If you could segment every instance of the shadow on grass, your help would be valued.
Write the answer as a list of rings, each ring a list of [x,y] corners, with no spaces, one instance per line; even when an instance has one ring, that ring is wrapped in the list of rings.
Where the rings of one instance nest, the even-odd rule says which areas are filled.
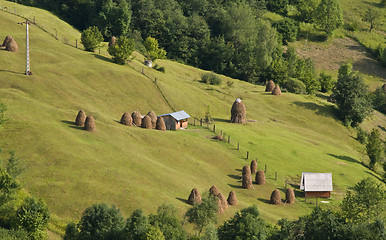
[[[0,69],[0,72],[4,72],[13,73],[14,74],[25,75],[25,72],[19,72],[8,70],[4,70]]]
[[[228,186],[232,187],[230,188],[243,189],[241,185],[240,183],[240,185],[228,184]]]
[[[315,103],[309,102],[301,102],[298,101],[294,102],[295,105],[303,108],[308,109],[313,111],[318,115],[329,117],[331,117],[335,119],[336,117],[334,113],[334,107],[332,106],[322,106]]]
[[[357,163],[359,164],[361,163],[357,160],[353,158],[346,156],[340,156],[332,154],[326,154],[328,155],[338,159],[341,160],[349,162]]]
[[[179,198],[177,197],[176,199],[187,204],[189,204],[187,199]]]
[[[214,121],[217,122],[224,122],[228,123],[231,121],[228,119],[226,119],[214,118]]]
[[[97,54],[93,53],[95,54],[93,54],[95,58],[109,62],[113,63],[113,61],[111,59],[101,55]]]
[[[241,172],[242,172],[242,169],[235,169],[236,171]]]
[[[380,181],[382,182],[384,180],[382,179],[378,176],[374,174],[374,173],[369,171],[365,171],[365,173],[369,174],[376,178]]]
[[[79,126],[75,125],[75,122],[66,120],[61,120],[62,123],[68,124],[70,128],[81,130],[85,129],[84,128],[84,127]]]
[[[269,199],[259,198],[258,199],[259,201],[267,204],[270,204],[270,200]]]
[[[233,179],[239,180],[242,178],[240,176],[236,175],[228,174],[230,175],[226,175],[229,177]]]
[[[378,125],[378,128],[385,132],[386,132],[386,128],[380,125]]]

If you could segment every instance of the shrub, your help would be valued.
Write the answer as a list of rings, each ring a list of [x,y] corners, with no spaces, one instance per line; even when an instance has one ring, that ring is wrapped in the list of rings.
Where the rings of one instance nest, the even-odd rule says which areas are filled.
[[[5,123],[7,119],[6,119],[4,114],[7,109],[5,105],[4,104],[0,102],[0,126],[4,124]]]
[[[289,78],[289,79],[285,81],[283,87],[287,89],[288,92],[299,94],[303,94],[306,93],[306,85],[301,81],[295,78]]]
[[[162,59],[166,57],[166,52],[164,49],[160,49],[159,47],[158,40],[154,38],[150,37],[147,37],[144,43],[144,46],[147,52],[146,54],[149,60],[155,61],[157,59]]]
[[[90,26],[90,27],[83,31],[81,35],[81,42],[84,46],[87,52],[88,51],[94,51],[97,46],[103,41],[103,37],[101,33],[96,26]]]
[[[369,133],[368,140],[366,146],[366,150],[368,157],[369,155],[370,163],[370,169],[374,170],[375,164],[380,161],[380,160],[382,156],[383,146],[382,141],[380,137],[380,134],[378,129],[373,129],[370,134]]]
[[[359,127],[357,127],[357,139],[360,143],[365,144],[367,141],[368,135],[366,131]]]
[[[386,114],[386,92],[381,88],[377,88],[371,95],[372,104],[374,108],[375,109],[385,114]]]
[[[156,63],[153,67],[153,69],[154,69],[160,72],[165,73],[166,70],[165,67],[161,66],[163,67],[159,67]]]
[[[221,78],[220,78],[216,75],[213,73],[207,73],[203,74],[201,78],[201,82],[208,84],[215,85],[220,85],[222,82]]]
[[[274,23],[273,25],[281,35],[282,37],[283,44],[288,44],[288,42],[292,42],[296,41],[298,34],[299,30],[299,26],[295,20],[289,19],[285,18],[287,19],[284,19]]]
[[[212,196],[208,196],[210,197],[203,199],[201,204],[197,204],[195,205],[186,212],[185,217],[186,217],[188,222],[193,223],[197,232],[201,234],[202,230],[207,226],[212,223],[216,223],[217,221],[217,216],[218,206],[216,200],[216,198]]]
[[[113,62],[123,65],[130,56],[134,50],[134,42],[132,39],[124,37],[120,37],[116,42],[116,44],[112,45],[108,48],[108,52],[112,57]]]
[[[319,79],[321,87],[321,91],[324,93],[331,91],[333,89],[334,83],[332,76],[323,72],[321,73],[320,74]]]

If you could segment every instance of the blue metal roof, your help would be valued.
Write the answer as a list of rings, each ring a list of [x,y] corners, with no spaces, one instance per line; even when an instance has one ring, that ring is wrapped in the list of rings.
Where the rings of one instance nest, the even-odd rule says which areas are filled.
[[[179,121],[185,119],[190,118],[190,115],[188,114],[183,110],[181,111],[180,111],[172,113],[164,114],[159,116],[159,117],[166,116],[170,116],[168,115],[172,116],[175,120]]]

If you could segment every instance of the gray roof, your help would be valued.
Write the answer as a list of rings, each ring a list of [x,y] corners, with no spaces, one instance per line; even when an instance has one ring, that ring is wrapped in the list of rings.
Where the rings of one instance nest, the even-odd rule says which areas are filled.
[[[188,114],[183,110],[180,111],[172,113],[165,114],[158,116],[160,117],[165,116],[169,116],[169,115],[175,119],[175,120],[179,121],[185,119],[190,118],[190,115]]]
[[[304,172],[303,171],[300,185],[300,189],[306,191],[333,191],[332,182],[332,173],[312,173]]]

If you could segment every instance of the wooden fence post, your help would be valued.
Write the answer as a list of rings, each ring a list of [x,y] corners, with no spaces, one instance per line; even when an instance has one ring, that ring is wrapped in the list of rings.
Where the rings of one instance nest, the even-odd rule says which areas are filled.
[[[223,134],[222,129],[220,132],[220,136],[224,135]]]
[[[215,125],[213,125],[213,131],[216,132],[215,127]]]
[[[275,180],[277,180],[277,172],[275,172]]]
[[[247,155],[246,159],[250,158],[249,157],[249,151],[247,151]]]
[[[266,174],[267,170],[267,165],[265,165],[265,171],[264,171]]]
[[[230,135],[228,135],[228,143],[230,143]]]
[[[78,48],[78,42],[76,38],[76,48]]]
[[[200,125],[202,128],[202,117],[200,120]]]
[[[196,119],[194,117],[194,126],[196,126]]]
[[[240,148],[240,143],[238,143],[237,150],[241,149]]]

